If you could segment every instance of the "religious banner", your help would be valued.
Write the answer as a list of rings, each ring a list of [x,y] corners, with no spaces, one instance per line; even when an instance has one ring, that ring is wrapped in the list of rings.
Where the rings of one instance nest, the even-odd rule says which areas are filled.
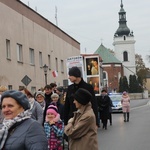
[[[91,55],[89,56],[84,56],[85,72],[86,76],[85,80],[88,81],[86,82],[92,85],[94,89],[95,95],[100,95],[101,88],[100,83],[100,67],[99,56]]]
[[[67,69],[67,74],[69,71],[69,69],[75,66],[79,68],[81,72],[81,74],[84,80],[84,77],[85,79],[84,72],[83,58],[82,56],[72,56],[74,57],[70,57],[66,59]],[[71,84],[70,80],[68,80],[68,84],[70,85]]]

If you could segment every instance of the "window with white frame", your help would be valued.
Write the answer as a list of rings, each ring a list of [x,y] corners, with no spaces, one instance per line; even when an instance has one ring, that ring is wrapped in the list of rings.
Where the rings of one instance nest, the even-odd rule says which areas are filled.
[[[56,70],[58,73],[58,60],[59,59],[55,58]]]
[[[36,64],[34,62],[34,49],[30,48],[29,49],[29,54],[30,60],[30,64],[32,65]]]
[[[42,56],[42,52],[39,52],[39,66],[42,67],[43,67],[43,61]]]
[[[48,55],[48,66],[50,70],[51,68],[51,57],[52,56]]]
[[[125,51],[123,53],[123,61],[128,61],[128,53],[129,52]]]
[[[17,61],[19,62],[23,62],[23,58],[22,45],[17,43]]]
[[[6,57],[7,59],[11,59],[11,55],[10,46],[10,40],[6,39]]]
[[[34,93],[36,92],[36,87],[32,86],[31,88],[31,92]]]
[[[64,73],[64,62],[65,61],[61,60],[61,72]]]

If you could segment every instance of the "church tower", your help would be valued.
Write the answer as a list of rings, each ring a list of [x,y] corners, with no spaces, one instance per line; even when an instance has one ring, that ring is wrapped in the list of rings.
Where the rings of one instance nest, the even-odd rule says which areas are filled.
[[[121,1],[120,10],[118,14],[119,14],[119,26],[117,30],[114,35],[114,40],[113,44],[114,46],[114,50],[116,58],[122,62],[124,75],[129,79],[129,75],[133,75],[136,74],[135,57],[135,48],[134,46],[135,42],[133,32],[130,32],[130,30],[127,26],[126,22],[126,13],[123,7],[123,3],[122,0]]]

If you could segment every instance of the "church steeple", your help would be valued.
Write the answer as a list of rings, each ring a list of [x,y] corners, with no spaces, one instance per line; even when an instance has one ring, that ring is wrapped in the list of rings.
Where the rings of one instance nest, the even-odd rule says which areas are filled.
[[[118,14],[119,14],[119,27],[116,32],[114,36],[116,37],[119,36],[123,36],[124,35],[129,36],[133,36],[133,32],[131,33],[130,34],[130,29],[127,27],[126,22],[127,22],[126,19],[126,13],[123,7],[123,3],[122,0],[121,1],[120,8],[121,6],[120,11]]]

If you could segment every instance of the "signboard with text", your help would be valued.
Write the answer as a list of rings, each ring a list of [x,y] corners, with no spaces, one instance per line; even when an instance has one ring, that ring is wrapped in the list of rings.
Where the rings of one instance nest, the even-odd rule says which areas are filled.
[[[83,66],[84,68],[83,61],[83,57],[81,56],[75,56],[67,58],[66,62],[67,68],[67,73],[70,71],[68,70],[74,66],[78,67],[80,69],[83,79],[85,78],[84,74],[84,70]],[[71,84],[70,80],[68,80],[68,84],[70,85]]]

